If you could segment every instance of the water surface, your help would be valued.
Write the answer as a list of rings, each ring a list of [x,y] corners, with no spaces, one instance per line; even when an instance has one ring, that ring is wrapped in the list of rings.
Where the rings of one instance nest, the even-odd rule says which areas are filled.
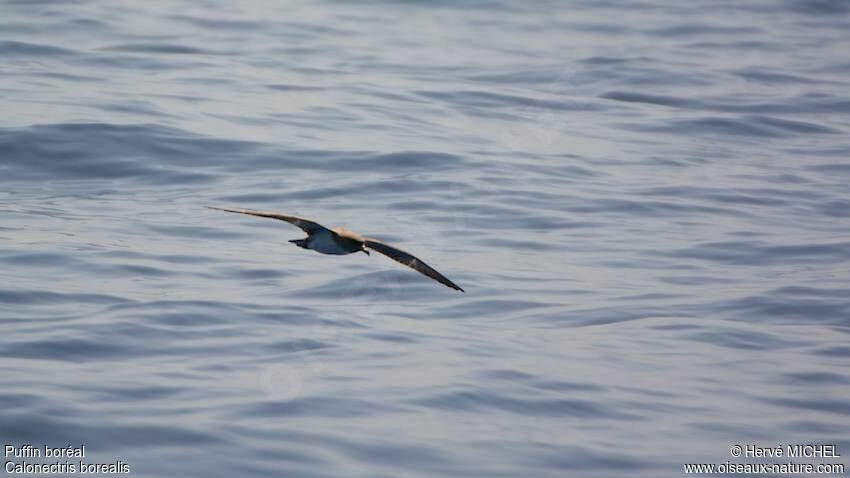
[[[497,0],[454,2],[32,2],[0,1],[0,260],[0,432],[5,445],[87,446],[87,462],[128,462],[132,476],[369,476],[682,476],[684,463],[724,463],[733,444],[831,443],[849,455],[850,329],[850,10],[840,2],[536,2],[527,5]],[[304,234],[284,223],[208,210],[205,205],[287,211],[377,237],[417,254],[468,291],[455,292],[377,255],[321,256],[286,243]]]

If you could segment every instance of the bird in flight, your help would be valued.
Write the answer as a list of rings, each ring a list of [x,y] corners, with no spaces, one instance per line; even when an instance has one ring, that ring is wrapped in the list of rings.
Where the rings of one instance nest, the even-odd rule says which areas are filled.
[[[363,252],[368,255],[370,249],[378,252],[402,264],[407,266],[440,283],[453,289],[465,292],[463,289],[418,258],[406,252],[374,239],[364,237],[352,231],[342,228],[329,229],[315,222],[300,217],[276,213],[250,210],[212,207],[207,206],[210,209],[276,219],[285,221],[298,227],[308,234],[305,239],[296,239],[288,241],[306,249],[311,249],[323,254],[344,255],[359,252]]]

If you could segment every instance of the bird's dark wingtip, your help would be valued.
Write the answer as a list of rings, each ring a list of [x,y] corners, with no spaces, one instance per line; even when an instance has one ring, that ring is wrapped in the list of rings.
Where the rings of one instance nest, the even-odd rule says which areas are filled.
[[[209,206],[204,206],[207,208],[213,210],[228,212],[235,213],[245,213],[245,210],[243,210],[228,208]]]

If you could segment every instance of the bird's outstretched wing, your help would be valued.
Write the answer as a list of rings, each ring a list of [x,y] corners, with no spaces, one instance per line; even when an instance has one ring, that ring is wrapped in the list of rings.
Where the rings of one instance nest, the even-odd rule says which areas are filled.
[[[376,240],[368,238],[364,240],[364,246],[380,253],[423,274],[428,277],[437,281],[453,289],[465,292],[462,288],[458,286],[421,260],[406,252]]]
[[[221,208],[206,206],[210,209],[256,216],[276,219],[288,222],[298,227],[309,234],[322,230],[328,230],[325,227],[317,223],[300,217],[276,213],[258,211],[243,209]]]

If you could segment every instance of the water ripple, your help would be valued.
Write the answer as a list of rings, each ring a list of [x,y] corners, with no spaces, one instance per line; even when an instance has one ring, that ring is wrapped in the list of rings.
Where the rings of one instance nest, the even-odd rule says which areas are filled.
[[[850,321],[850,190],[848,6],[824,0],[709,5],[664,0],[521,3],[501,0],[316,2],[293,7],[273,2],[140,3],[126,1],[0,0],[0,104],[0,388],[0,428],[10,445],[85,445],[98,462],[125,461],[137,476],[489,476],[671,476],[680,474],[682,461],[718,461],[730,443],[782,444],[801,439],[850,447],[847,399]],[[287,223],[207,210],[206,205],[276,210],[367,233],[415,253],[467,290],[458,294],[383,256],[323,256],[285,243],[304,234]]]

